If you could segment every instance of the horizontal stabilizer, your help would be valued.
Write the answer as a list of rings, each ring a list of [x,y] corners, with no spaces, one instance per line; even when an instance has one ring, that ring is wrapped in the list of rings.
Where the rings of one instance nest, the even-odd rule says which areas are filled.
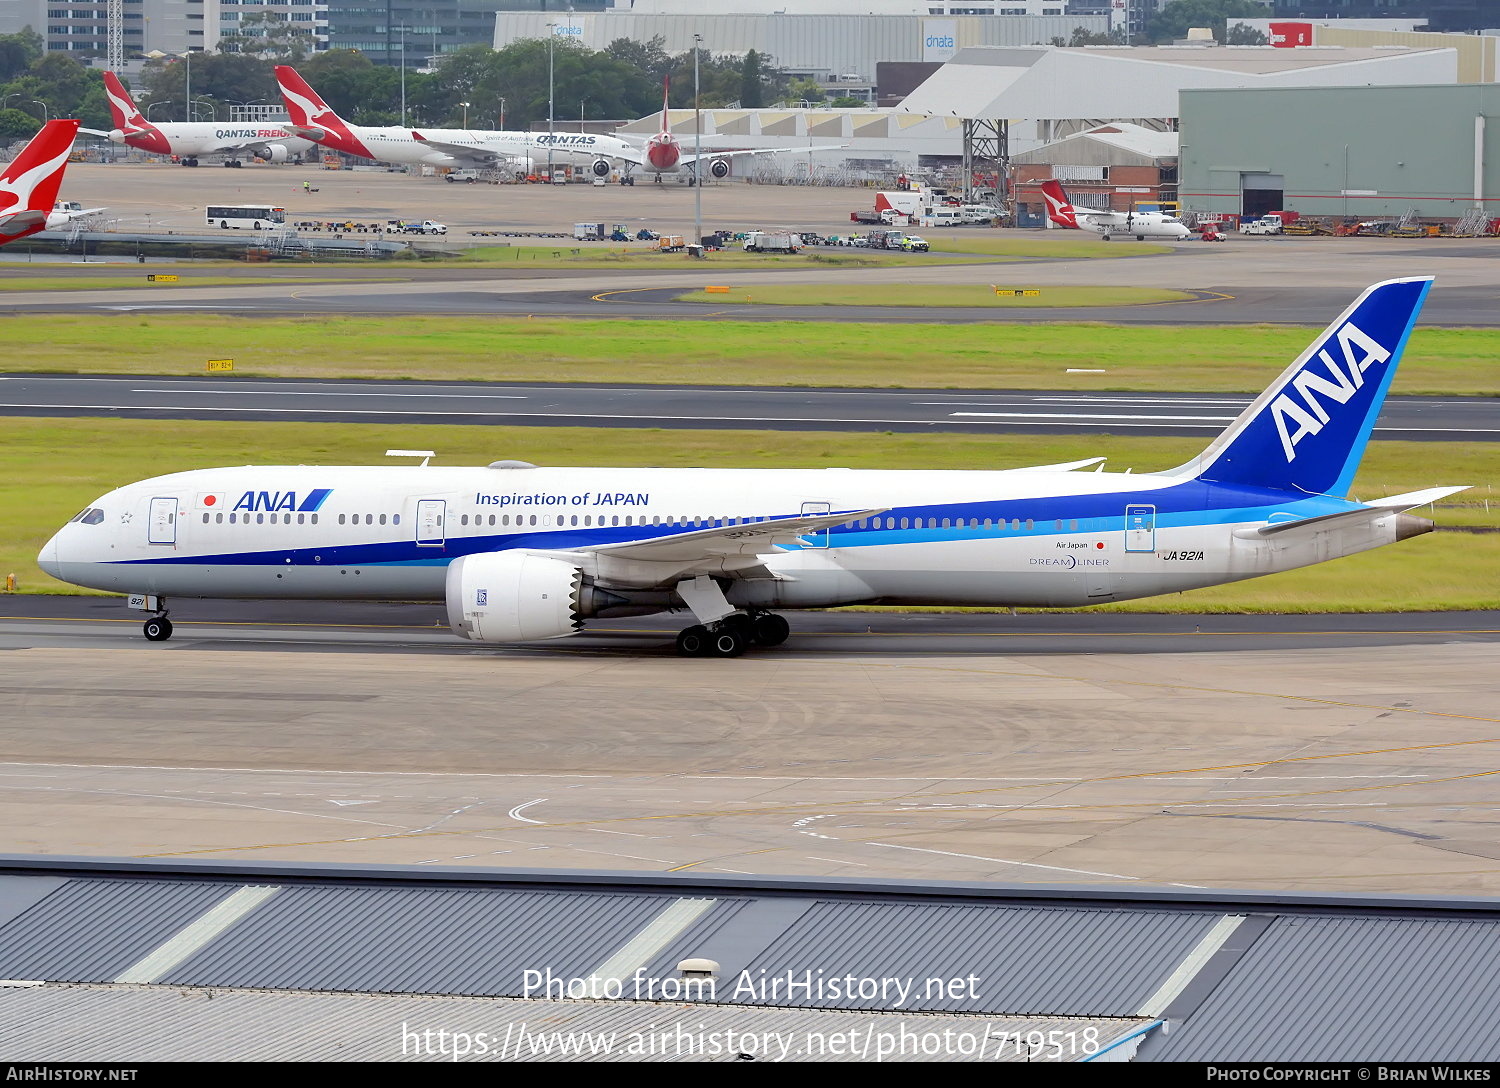
[[[1430,504],[1452,495],[1469,489],[1473,485],[1459,485],[1430,488],[1397,496],[1371,500],[1365,506],[1399,512]]]
[[[1098,456],[1081,460],[1056,464],[1037,466],[1028,466],[1016,471],[1055,471],[1060,472],[1075,471],[1100,465],[1107,461],[1107,456]]]
[[[1244,538],[1271,537],[1288,532],[1314,527],[1320,529],[1334,527],[1334,523],[1354,523],[1364,521],[1372,521],[1400,514],[1417,507],[1427,505],[1445,497],[1468,489],[1469,484],[1464,486],[1437,487],[1383,499],[1374,500],[1356,509],[1308,518],[1276,522],[1254,529],[1237,530],[1235,535]]]

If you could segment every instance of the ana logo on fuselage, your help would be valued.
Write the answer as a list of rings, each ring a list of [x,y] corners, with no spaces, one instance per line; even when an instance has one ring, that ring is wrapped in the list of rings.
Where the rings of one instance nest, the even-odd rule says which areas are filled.
[[[1319,396],[1341,405],[1348,403],[1363,385],[1365,371],[1374,364],[1388,362],[1392,353],[1350,322],[1338,329],[1335,335],[1343,357],[1342,364],[1336,361],[1325,348],[1318,350],[1317,357],[1327,369],[1328,377],[1307,368],[1298,371],[1271,403],[1270,409],[1288,464],[1295,459],[1295,446],[1304,438],[1319,433],[1332,417]],[[1289,428],[1288,419],[1296,425],[1294,430]]]
[[[293,491],[245,491],[232,509],[236,511],[265,512],[285,511],[302,512],[310,512],[317,511],[331,493],[331,489],[316,489],[306,493],[299,503],[297,493]]]

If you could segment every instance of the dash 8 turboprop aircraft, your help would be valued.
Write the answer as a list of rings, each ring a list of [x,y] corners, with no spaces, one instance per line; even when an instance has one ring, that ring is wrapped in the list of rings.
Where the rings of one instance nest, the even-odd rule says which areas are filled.
[[[1405,512],[1465,488],[1444,486],[1363,503],[1346,497],[1409,334],[1431,281],[1412,277],[1370,287],[1202,453],[1177,469],[1143,475],[1077,471],[1104,460],[1001,471],[767,470],[544,468],[512,460],[480,467],[242,467],[188,471],[134,483],[102,496],[57,532],[38,556],[43,570],[73,584],[131,594],[132,606],[156,613],[144,624],[147,639],[169,638],[166,597],[443,600],[454,633],[479,642],[512,643],[571,635],[592,618],[686,610],[694,620],[676,638],[684,655],[736,656],[750,644],[777,645],[790,629],[775,611],[866,603],[1071,607],[1218,585],[1338,558],[1432,531],[1433,523]]]
[[[1055,180],[1048,180],[1042,184],[1042,192],[1047,205],[1049,219],[1060,227],[1096,232],[1107,242],[1114,235],[1133,236],[1140,240],[1151,238],[1180,239],[1189,237],[1192,232],[1177,217],[1158,212],[1120,212],[1079,208],[1072,205],[1060,183]]]

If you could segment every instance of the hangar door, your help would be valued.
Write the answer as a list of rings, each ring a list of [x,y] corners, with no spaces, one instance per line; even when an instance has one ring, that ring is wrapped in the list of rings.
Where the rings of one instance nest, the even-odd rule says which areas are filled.
[[[1284,209],[1284,177],[1280,175],[1260,173],[1241,173],[1241,217],[1246,220],[1260,218],[1270,212]]]

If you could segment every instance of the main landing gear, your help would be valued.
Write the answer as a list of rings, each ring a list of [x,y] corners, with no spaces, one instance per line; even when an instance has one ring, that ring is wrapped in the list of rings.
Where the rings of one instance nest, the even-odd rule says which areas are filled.
[[[678,633],[676,644],[678,655],[690,657],[739,657],[751,646],[772,647],[784,643],[790,634],[790,625],[778,614],[737,612],[711,624],[695,624]]]

